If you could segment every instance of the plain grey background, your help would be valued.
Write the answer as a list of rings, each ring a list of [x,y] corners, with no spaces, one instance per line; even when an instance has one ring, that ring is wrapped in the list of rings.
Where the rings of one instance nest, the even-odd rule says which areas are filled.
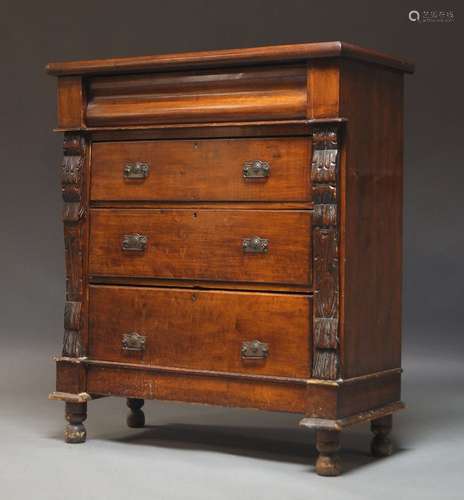
[[[404,2],[281,0],[204,0],[62,1],[2,0],[0,24],[1,84],[0,185],[1,219],[0,382],[0,481],[2,498],[77,499],[172,499],[337,498],[462,498],[461,473],[463,442],[463,334],[461,326],[463,291],[462,156],[463,74],[462,65],[463,27],[457,2]],[[64,291],[61,204],[58,173],[62,138],[50,131],[55,125],[55,81],[43,72],[48,61],[137,55],[329,40],[347,41],[411,59],[416,63],[416,75],[406,77],[405,109],[404,398],[410,408],[396,417],[394,434],[400,451],[389,459],[374,461],[367,456],[369,437],[367,425],[348,430],[343,441],[347,474],[335,479],[318,478],[313,472],[313,435],[297,428],[298,416],[283,414],[150,402],[145,407],[149,427],[143,430],[126,429],[124,400],[105,399],[89,404],[88,443],[72,447],[62,442],[63,404],[45,400],[54,386],[54,367],[50,357],[61,348]],[[408,20],[409,10],[453,10],[454,23],[413,23]]]

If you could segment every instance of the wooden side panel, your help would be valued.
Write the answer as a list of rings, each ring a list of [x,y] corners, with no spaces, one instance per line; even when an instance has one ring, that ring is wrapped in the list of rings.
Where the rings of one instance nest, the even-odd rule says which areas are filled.
[[[174,290],[135,287],[90,286],[90,334],[89,357],[98,360],[194,369],[307,378],[310,372],[311,330],[310,310],[312,301],[309,296],[262,293],[240,292]],[[266,343],[268,347],[267,357],[261,359],[243,359],[241,351],[243,343],[255,340]],[[143,351],[131,351],[122,349],[123,335],[134,331],[145,337]]]
[[[171,374],[161,374],[134,370],[92,367],[88,367],[87,384],[88,392],[95,394],[178,401],[258,409],[299,413],[304,412],[306,386],[302,385],[279,384],[264,382]]]
[[[346,195],[342,200],[342,212],[345,223],[344,285],[345,289],[343,310],[344,320],[342,338],[343,347],[342,376],[346,378],[399,367],[401,363],[401,355],[402,221],[403,82],[403,76],[398,72],[361,63],[344,61],[342,72],[342,102],[341,113],[348,118],[344,150],[342,156],[342,172]]]
[[[236,281],[304,285],[311,282],[311,211],[235,210],[196,210],[186,209],[142,210],[92,209],[91,214],[91,227],[89,271],[92,275],[151,277],[176,279],[199,279],[223,281]],[[124,251],[121,246],[124,235],[139,233],[147,238],[145,251]],[[264,253],[254,253],[244,252],[242,241],[255,236],[268,240],[268,250]]]
[[[57,90],[58,96],[57,108],[58,120],[58,126],[61,128],[79,128],[83,126],[84,100],[84,95],[82,82],[82,78],[79,76],[63,76],[58,79],[58,86]]]
[[[118,142],[104,142],[94,144],[92,154],[92,179],[91,200],[172,201],[310,201],[309,157],[312,144],[307,137],[293,138],[275,139],[187,140]],[[259,160],[269,168],[268,178],[244,178],[243,168]],[[145,178],[129,179],[123,176],[124,168],[144,164],[148,170]]]
[[[94,77],[89,80],[88,89],[89,99],[86,116],[88,125],[93,126],[116,125],[138,125],[158,123],[181,123],[215,121],[304,118],[306,113],[306,66],[249,67],[225,70],[203,70],[192,72],[139,75]]]

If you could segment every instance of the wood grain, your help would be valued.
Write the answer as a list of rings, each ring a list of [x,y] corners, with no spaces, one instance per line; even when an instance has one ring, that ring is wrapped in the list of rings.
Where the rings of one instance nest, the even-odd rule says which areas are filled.
[[[86,122],[89,126],[120,125],[136,125],[158,123],[181,123],[211,121],[219,121],[304,118],[306,111],[306,67],[302,65],[295,66],[244,68],[225,70],[221,69],[178,73],[156,73],[149,75],[113,76],[93,77],[88,83],[88,102],[86,112]]]
[[[135,397],[147,399],[155,399],[219,405],[230,407],[254,408],[266,410],[299,413],[304,412],[305,387],[291,384],[280,384],[242,380],[235,380],[196,376],[157,374],[133,370],[92,367],[88,368],[88,389],[94,393],[108,396]]]
[[[78,76],[63,76],[58,79],[57,86],[57,110],[58,126],[67,129],[80,129],[84,124],[84,114],[85,102],[82,77]]]
[[[134,287],[90,286],[90,336],[89,357],[96,360],[117,361],[138,364],[151,364],[175,367],[295,377],[308,377],[310,370],[310,314],[311,300],[310,296],[260,293],[210,291],[166,290]],[[263,360],[246,360],[241,358],[241,348],[243,341],[259,340],[268,344],[270,354]],[[121,349],[122,335],[133,331],[146,337],[144,352],[125,351]]]
[[[126,142],[103,142],[94,144],[92,155],[92,176],[91,199],[95,201],[115,200],[152,201],[306,201],[310,200],[309,160],[311,152],[311,142],[307,137],[299,138],[255,139],[146,141]],[[270,164],[270,174],[267,179],[244,179],[242,169],[246,161],[261,160]],[[128,180],[123,177],[123,168],[129,163],[139,161],[149,165],[149,173],[145,179]]]
[[[355,62],[345,62],[342,69],[341,112],[350,119],[346,130],[346,145],[342,158],[343,182],[345,193],[342,199],[342,223],[345,241],[343,265],[344,301],[342,305],[344,318],[341,335],[343,344],[342,376],[346,378],[401,366],[401,325],[403,184],[403,80],[400,73]]]
[[[311,282],[311,213],[307,211],[271,211],[249,210],[245,211],[223,210],[140,210],[92,209],[89,263],[89,273],[93,275],[150,277],[177,279],[197,279],[306,285]],[[145,252],[125,252],[120,249],[123,235],[135,233],[144,234],[148,240]],[[269,251],[262,254],[248,254],[243,252],[242,241],[255,235],[269,240]]]

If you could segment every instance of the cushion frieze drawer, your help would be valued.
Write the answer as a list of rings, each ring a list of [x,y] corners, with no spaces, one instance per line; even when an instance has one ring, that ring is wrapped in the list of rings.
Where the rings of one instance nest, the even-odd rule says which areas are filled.
[[[240,373],[308,378],[310,369],[311,297],[307,295],[293,295],[245,292],[168,290],[138,287],[90,286],[89,335],[89,355],[91,359],[105,361]]]
[[[307,137],[252,139],[174,140],[169,141],[97,142],[93,144],[92,159],[91,200],[96,201],[256,201],[309,201],[311,191],[310,178],[310,164],[311,142]]]
[[[308,286],[311,282],[311,211],[303,211],[191,209],[92,209],[90,216],[90,239],[89,274],[97,276],[117,276],[174,279],[182,279],[286,284]]]
[[[293,66],[253,67],[232,68],[221,70],[205,70],[198,72],[175,72],[138,75],[98,76],[89,78],[87,89],[88,102],[86,112],[86,123],[92,126],[119,125],[138,125],[160,123],[180,123],[218,121],[305,118],[307,102],[306,68],[303,64]]]

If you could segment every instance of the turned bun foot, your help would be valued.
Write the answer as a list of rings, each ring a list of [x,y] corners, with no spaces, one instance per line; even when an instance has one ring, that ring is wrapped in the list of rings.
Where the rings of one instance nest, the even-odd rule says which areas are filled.
[[[141,409],[144,404],[144,400],[135,398],[127,398],[127,405],[130,410],[127,417],[127,425],[132,428],[139,428],[144,427],[145,423],[145,417],[144,413]]]
[[[316,433],[316,447],[319,453],[316,463],[316,471],[319,476],[337,476],[341,474],[341,467],[340,460],[338,456],[338,452],[340,448],[340,436],[338,431],[318,430]]]
[[[389,456],[393,453],[393,444],[389,436],[392,428],[392,414],[378,419],[371,421],[371,429],[374,435],[371,444],[371,454],[375,457],[379,458]]]
[[[65,408],[65,417],[68,423],[65,428],[64,436],[65,442],[74,444],[77,443],[82,443],[86,441],[86,436],[87,436],[85,427],[83,423],[87,417],[87,403],[71,403],[67,402]]]

